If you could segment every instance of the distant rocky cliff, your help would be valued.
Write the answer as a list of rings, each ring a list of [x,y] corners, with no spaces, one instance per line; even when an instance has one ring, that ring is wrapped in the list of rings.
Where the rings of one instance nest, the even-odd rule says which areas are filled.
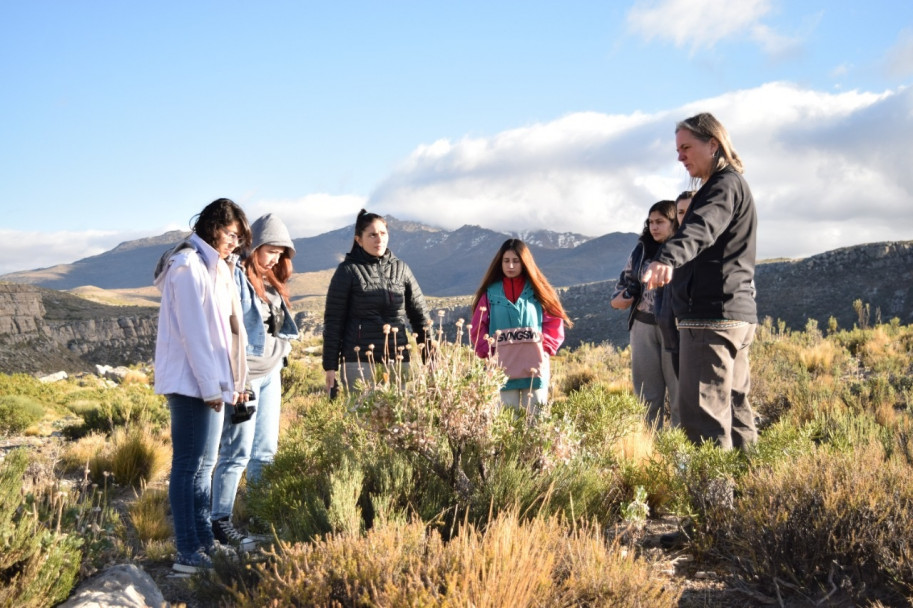
[[[156,308],[114,307],[93,303],[64,292],[28,285],[0,283],[0,372],[41,372],[93,370],[95,364],[122,365],[153,360],[157,315]],[[831,316],[843,330],[851,328],[862,320],[853,303],[858,299],[867,306],[869,323],[897,318],[904,324],[913,323],[913,241],[868,244],[840,249],[799,260],[762,263],[757,267],[756,280],[759,317],[783,321],[790,329],[803,330],[810,318],[816,319],[820,328],[825,329]],[[566,346],[606,342],[625,347],[628,341],[627,311],[617,311],[608,306],[615,280],[581,284],[559,289],[563,304],[576,325],[566,332]],[[443,326],[451,339],[457,318],[470,319],[469,296],[430,299],[433,310],[444,310],[444,317],[433,316],[437,327]],[[322,306],[319,310],[299,311],[295,317],[303,334],[318,336],[322,333]]]
[[[868,306],[872,324],[879,315],[881,321],[887,322],[896,317],[904,324],[913,323],[913,241],[871,243],[843,248],[798,260],[766,263],[758,266],[756,276],[759,315],[783,320],[795,329],[802,329],[807,319],[817,319],[820,328],[826,328],[828,320],[833,315],[840,328],[850,328],[859,323],[859,317],[852,304],[858,299]]]
[[[788,328],[799,331],[804,330],[809,319],[815,319],[822,330],[827,329],[830,317],[835,318],[839,329],[850,329],[862,321],[854,306],[856,300],[861,301],[868,312],[868,323],[887,322],[896,317],[904,324],[913,323],[913,241],[875,243],[843,248],[798,260],[768,262],[759,264],[756,270],[757,303],[759,320],[769,317],[774,322],[783,321]],[[620,347],[628,345],[627,311],[614,310],[608,305],[616,282],[610,279],[558,289],[564,307],[576,324],[566,331],[566,346],[573,348],[581,344],[609,342]],[[469,318],[468,298],[439,307],[445,310],[444,325],[449,326],[459,318]],[[308,329],[319,334],[321,324],[318,315],[309,315],[307,320]]]
[[[72,372],[94,370],[94,364],[123,365],[153,359],[158,310],[153,308],[107,306],[87,301],[63,292],[27,285],[0,283],[0,372],[48,373],[63,370]]]

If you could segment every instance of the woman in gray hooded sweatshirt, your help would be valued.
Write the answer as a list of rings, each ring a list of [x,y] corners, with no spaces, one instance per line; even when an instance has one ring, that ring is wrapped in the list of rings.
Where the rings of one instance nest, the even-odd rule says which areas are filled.
[[[268,214],[259,218],[251,225],[252,251],[235,269],[235,280],[241,300],[242,316],[248,339],[246,352],[250,386],[253,393],[246,408],[227,408],[224,418],[218,460],[215,468],[212,489],[212,522],[215,539],[243,550],[252,549],[256,544],[254,540],[241,534],[232,524],[231,516],[241,475],[247,469],[248,482],[258,480],[264,465],[271,463],[278,447],[281,397],[281,371],[291,348],[289,340],[297,338],[298,330],[290,310],[287,283],[293,273],[292,262],[295,249],[286,226],[276,215]]]

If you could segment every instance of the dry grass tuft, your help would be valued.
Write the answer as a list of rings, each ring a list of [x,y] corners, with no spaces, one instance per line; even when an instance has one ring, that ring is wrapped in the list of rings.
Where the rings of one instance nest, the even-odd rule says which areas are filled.
[[[149,378],[147,374],[141,371],[135,370],[129,370],[121,381],[122,384],[127,385],[140,385],[149,386]]]
[[[70,444],[63,454],[62,461],[65,470],[74,471],[88,467],[91,479],[96,483],[103,483],[106,474],[113,475],[116,483],[138,488],[144,483],[151,483],[160,479],[167,473],[170,462],[171,451],[170,444],[161,432],[142,427],[135,427],[130,430],[118,429],[109,437],[99,433],[90,434]]]
[[[310,544],[280,544],[267,564],[256,567],[262,579],[256,587],[233,591],[233,602],[239,606],[288,605],[458,606],[472,606],[480,608],[575,605],[676,607],[681,593],[669,579],[658,577],[649,563],[617,545],[607,543],[595,525],[570,529],[557,517],[537,517],[523,521],[515,510],[500,514],[483,530],[466,523],[459,536],[444,544],[439,534],[416,520],[411,523],[384,521],[363,535],[338,534]]]
[[[136,500],[128,506],[128,511],[131,521],[139,539],[145,548],[151,543],[165,541],[173,537],[173,529],[169,522],[169,499],[167,490],[144,488],[137,496]]]

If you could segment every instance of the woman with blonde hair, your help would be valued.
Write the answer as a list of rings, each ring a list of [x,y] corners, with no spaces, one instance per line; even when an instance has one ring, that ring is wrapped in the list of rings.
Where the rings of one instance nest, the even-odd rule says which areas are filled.
[[[503,243],[494,257],[472,301],[473,314],[470,335],[476,354],[483,359],[495,355],[509,377],[501,392],[502,404],[518,407],[524,407],[535,413],[547,402],[550,371],[550,356],[554,355],[564,340],[564,325],[573,326],[555,290],[539,269],[528,246],[520,239],[509,239]]]
[[[675,134],[678,158],[698,186],[679,231],[665,242],[642,277],[648,288],[670,285],[672,306],[680,334],[680,362],[678,396],[679,412],[684,430],[692,442],[712,441],[724,449],[746,448],[755,442],[757,437],[753,411],[749,402],[750,376],[748,355],[757,324],[754,280],[756,248],[757,217],[752,193],[743,175],[743,163],[733,148],[727,131],[713,115],[704,112],[678,123]]]

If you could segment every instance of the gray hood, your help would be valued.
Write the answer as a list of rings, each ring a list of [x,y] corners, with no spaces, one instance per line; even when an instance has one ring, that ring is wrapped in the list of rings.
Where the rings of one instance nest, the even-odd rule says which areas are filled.
[[[284,247],[289,250],[289,257],[294,257],[296,251],[287,228],[280,218],[274,214],[270,213],[260,217],[251,225],[252,237],[251,251],[262,245],[270,245]]]

